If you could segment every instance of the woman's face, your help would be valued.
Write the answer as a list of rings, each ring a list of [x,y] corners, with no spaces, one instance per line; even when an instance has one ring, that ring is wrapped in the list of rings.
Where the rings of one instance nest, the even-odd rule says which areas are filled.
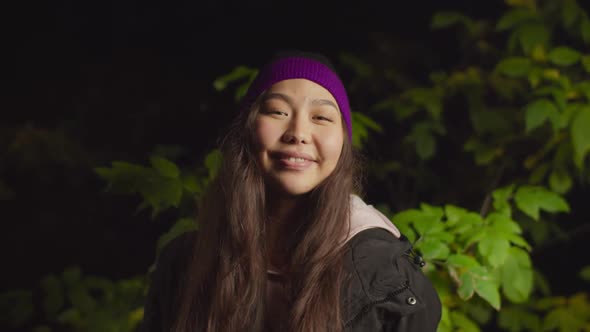
[[[289,79],[277,83],[271,86],[262,98],[255,123],[255,135],[258,148],[258,157],[267,183],[272,190],[278,190],[278,194],[297,195],[307,193],[313,189],[332,173],[336,166],[342,151],[344,139],[343,125],[340,111],[334,98],[329,91],[314,82],[304,79]]]

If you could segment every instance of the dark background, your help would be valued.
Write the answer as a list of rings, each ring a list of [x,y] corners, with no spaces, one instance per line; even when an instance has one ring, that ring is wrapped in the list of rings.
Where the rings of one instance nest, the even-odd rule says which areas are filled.
[[[353,3],[287,2],[280,5],[270,1],[245,2],[241,1],[123,2],[53,1],[44,3],[10,2],[0,12],[3,35],[2,87],[0,105],[1,125],[5,130],[0,142],[12,146],[24,143],[26,149],[8,148],[6,155],[0,157],[0,176],[14,192],[14,199],[0,201],[3,232],[0,237],[3,266],[0,283],[4,289],[31,288],[47,273],[60,273],[66,266],[81,266],[82,272],[116,279],[144,274],[154,258],[156,239],[174,222],[174,216],[165,213],[156,220],[150,220],[149,212],[135,212],[140,197],[118,196],[104,191],[106,184],[91,169],[97,166],[108,166],[113,159],[144,163],[157,144],[186,147],[184,157],[187,162],[199,160],[213,145],[232,112],[211,112],[235,107],[232,93],[214,91],[212,83],[215,78],[228,72],[237,65],[259,66],[276,50],[285,48],[319,51],[332,58],[342,51],[360,54],[379,43],[380,37],[395,40],[398,45],[422,49],[424,56],[443,65],[455,58],[453,34],[433,33],[428,26],[433,13],[440,10],[457,10],[473,17],[497,18],[505,7],[502,1],[453,1],[358,2]],[[563,271],[569,269],[569,263],[588,249],[561,243],[536,258],[539,264],[550,264]],[[574,290],[561,283],[564,290]]]

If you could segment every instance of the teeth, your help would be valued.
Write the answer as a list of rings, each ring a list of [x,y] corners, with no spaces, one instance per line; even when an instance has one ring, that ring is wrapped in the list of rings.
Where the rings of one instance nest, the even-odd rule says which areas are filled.
[[[287,159],[291,162],[296,162],[300,163],[305,161],[305,159],[301,158],[297,158],[291,157]]]

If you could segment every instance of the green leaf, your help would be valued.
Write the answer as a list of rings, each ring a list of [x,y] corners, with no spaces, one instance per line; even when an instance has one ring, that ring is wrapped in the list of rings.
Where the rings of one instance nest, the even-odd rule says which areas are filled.
[[[467,304],[466,302],[461,308],[471,318],[480,326],[487,326],[491,319],[494,314],[493,309],[483,301],[471,301]]]
[[[454,331],[450,316],[450,312],[446,306],[442,306],[442,310],[441,319],[437,329],[437,332],[452,332]]]
[[[571,188],[573,184],[572,179],[568,172],[561,168],[555,168],[551,173],[549,179],[550,189],[560,194],[564,194],[568,192]]]
[[[407,209],[409,210],[405,210],[393,215],[392,222],[396,225],[408,225],[415,222],[416,221],[423,217],[423,212],[419,210],[415,209]]]
[[[516,234],[507,234],[506,237],[511,243],[522,248],[526,249],[527,251],[531,251],[532,249],[531,245],[526,241],[523,237]]]
[[[532,184],[540,184],[545,178],[549,170],[550,166],[550,164],[546,162],[538,164],[535,168],[534,168],[529,177],[529,183]]]
[[[220,150],[218,149],[214,149],[206,155],[205,160],[205,165],[208,171],[209,175],[209,179],[214,179],[217,175],[218,172],[221,167],[222,163],[222,155]]]
[[[82,313],[89,313],[96,309],[97,304],[95,300],[91,297],[89,292],[83,284],[80,283],[68,288],[67,293],[68,298],[72,304],[72,306],[78,310]]]
[[[157,156],[153,156],[150,160],[152,165],[161,175],[172,178],[178,178],[180,172],[177,166],[172,162],[164,158]]]
[[[41,281],[41,285],[44,291],[45,295],[43,299],[43,306],[46,317],[50,319],[54,318],[54,317],[63,306],[65,300],[64,291],[60,281],[55,275],[51,274],[44,277]]]
[[[502,31],[510,29],[524,22],[537,19],[537,15],[530,10],[517,8],[518,9],[513,9],[505,13],[499,20],[496,26],[496,31]]]
[[[550,32],[549,28],[542,23],[528,23],[519,27],[516,32],[523,51],[527,55],[531,54],[534,49],[540,45],[543,46],[547,46],[549,42],[550,38]]]
[[[460,283],[457,292],[460,298],[466,301],[470,299],[473,296],[474,292],[474,282],[473,277],[470,273],[465,273],[460,276],[459,281]]]
[[[515,307],[508,308],[504,307],[499,313],[498,320],[498,325],[502,328],[509,331],[514,331],[514,332],[526,330],[527,331],[541,331],[541,321],[538,316],[523,308]]]
[[[416,249],[419,249],[422,253],[422,255],[425,260],[442,259],[446,259],[450,252],[448,245],[440,241],[432,240],[424,240],[426,241],[416,243]]]
[[[458,331],[467,332],[480,332],[480,330],[476,323],[472,320],[462,313],[458,311],[452,311],[450,312],[451,320],[452,322],[455,327],[459,328]]]
[[[469,212],[464,215],[458,220],[456,224],[452,225],[452,232],[456,234],[462,234],[471,230],[479,228],[483,223],[483,218],[477,213],[473,212]]]
[[[475,290],[478,295],[489,303],[495,310],[500,310],[501,303],[500,298],[500,294],[497,286],[493,280],[482,278],[475,278]]]
[[[586,18],[584,19],[583,19],[580,26],[581,34],[583,39],[586,44],[590,44],[590,19]]]
[[[512,77],[522,77],[528,75],[532,67],[532,63],[530,59],[525,57],[509,57],[499,62],[496,66],[496,71],[507,76]]]
[[[557,329],[561,332],[572,331],[581,331],[584,326],[586,322],[579,317],[577,317],[571,309],[566,307],[559,307],[551,311],[545,318],[543,322],[543,331],[551,331]]]
[[[508,216],[502,213],[498,212],[493,212],[488,215],[486,219],[491,229],[503,234],[503,235],[508,234],[521,234],[522,230],[518,223],[517,223]]]
[[[238,66],[229,73],[218,78],[214,80],[213,84],[214,88],[218,91],[224,90],[228,84],[242,79],[251,77],[257,73],[256,69],[243,66]]]
[[[8,323],[14,327],[20,326],[31,319],[33,316],[34,309],[33,302],[33,295],[31,291],[27,290],[15,289],[0,293],[0,322],[4,323]]]
[[[357,76],[362,77],[369,77],[372,73],[372,69],[370,65],[364,60],[362,58],[347,52],[339,54],[339,59],[341,64],[350,68],[354,71]]]
[[[493,147],[481,145],[475,151],[475,161],[477,165],[487,165],[494,161],[499,154],[498,149]]]
[[[140,183],[141,187],[139,189],[140,192],[153,209],[153,214],[154,216],[163,209],[170,207],[178,207],[179,204],[182,197],[183,187],[181,180],[160,176],[153,176],[144,180],[144,182]]]
[[[522,303],[529,299],[533,286],[533,272],[529,255],[524,251],[515,247],[511,247],[507,258],[504,264],[501,268],[502,288],[504,294],[508,299],[514,303]]]
[[[555,86],[548,86],[539,88],[535,91],[535,95],[542,96],[551,96],[558,107],[559,110],[564,110],[567,106],[567,100],[565,92],[562,88]]]
[[[565,200],[558,194],[539,186],[522,186],[517,191],[515,195],[515,202],[518,208],[526,214],[535,220],[539,220],[539,211],[542,210],[553,213],[558,212],[569,212],[569,206]]]
[[[81,272],[79,268],[77,267],[67,267],[62,273],[62,278],[64,281],[67,287],[71,287],[76,284],[80,282],[81,276]]]
[[[574,152],[574,163],[579,169],[583,169],[585,156],[590,150],[590,130],[587,129],[590,128],[590,106],[585,106],[580,109],[575,116],[572,122],[571,128],[570,130]]]
[[[461,242],[465,243],[463,247],[468,247],[477,242],[481,241],[486,235],[486,231],[487,229],[483,227],[479,227],[481,228],[474,228],[464,233],[461,238]]]
[[[431,205],[423,202],[424,203],[420,203],[420,208],[425,215],[434,217],[437,221],[440,221],[444,215],[444,211],[442,207],[436,206]]]
[[[455,240],[454,234],[447,231],[432,231],[427,233],[426,238],[430,241],[437,241],[442,242],[448,244],[454,241],[454,238]]]
[[[169,231],[160,236],[157,242],[157,252],[159,252],[171,241],[182,234],[188,232],[193,231],[197,229],[196,220],[189,218],[181,218],[175,222],[175,224],[171,227]]]
[[[153,176],[154,172],[152,169],[142,166],[120,161],[112,162],[112,168],[95,168],[95,172],[101,177],[109,182],[110,190],[117,193],[134,193],[138,192],[138,186],[145,181],[145,179]]]
[[[581,57],[581,62],[583,67],[587,73],[590,73],[590,55],[585,55]]]
[[[359,112],[352,112],[352,123],[353,143],[355,147],[361,147],[366,140],[368,139],[370,130],[375,132],[382,133],[384,129],[377,123],[372,119],[365,115]]]
[[[440,119],[440,117],[442,110],[442,102],[439,93],[436,89],[432,88],[414,88],[405,91],[402,95],[402,98],[407,99],[416,105],[422,107],[430,114],[432,118],[436,120]],[[431,123],[425,123],[425,126],[432,128],[433,127]]]
[[[585,266],[579,273],[580,278],[583,280],[590,282],[590,266]]]
[[[580,12],[581,8],[580,8],[575,0],[564,0],[562,10],[562,18],[563,22],[566,27],[571,27],[575,22]]]
[[[434,136],[427,130],[423,130],[416,124],[411,134],[407,136],[407,140],[415,143],[416,148],[416,152],[419,158],[423,160],[428,160],[434,155],[436,147],[436,142]]]
[[[414,226],[420,235],[424,236],[425,235],[439,232],[443,230],[445,225],[441,221],[444,213],[442,208],[438,207],[431,206],[422,202],[420,205],[421,210],[414,221]]]
[[[481,135],[486,133],[495,134],[508,133],[512,131],[512,125],[507,119],[502,109],[471,109],[470,114],[471,122],[476,132]]]
[[[547,297],[551,295],[551,290],[549,284],[547,280],[539,271],[533,270],[533,274],[535,289],[539,290],[541,294],[545,297]]]
[[[183,177],[182,180],[183,185],[183,189],[189,192],[190,193],[197,193],[202,191],[201,182],[195,175],[190,174]]]
[[[435,13],[432,19],[431,24],[431,28],[436,29],[445,28],[457,24],[469,24],[471,21],[471,19],[460,13],[456,12],[448,12],[439,12]]]
[[[486,236],[478,243],[478,250],[481,255],[486,258],[486,259],[492,267],[497,267],[503,264],[507,257],[510,244],[506,237],[501,236],[498,232],[492,231],[488,231]]]
[[[560,116],[558,111],[554,104],[550,100],[544,99],[538,99],[531,103],[526,106],[525,115],[526,132],[529,133],[534,129],[542,125],[546,121],[550,121],[555,132],[558,128],[560,123]]]
[[[362,113],[358,112],[351,112],[352,114],[352,118],[359,124],[372,130],[376,132],[380,133],[384,132],[382,126],[366,115]]]
[[[478,267],[480,265],[474,257],[462,254],[454,254],[449,256],[446,263],[449,265],[456,267],[469,269],[470,268]]]
[[[512,184],[497,189],[492,192],[493,204],[494,208],[497,210],[501,210],[505,208],[509,205],[508,202],[514,192],[515,186],[516,185]]]
[[[576,83],[575,90],[579,92],[586,97],[587,100],[590,101],[590,81],[582,81],[577,84]],[[581,108],[587,106],[587,104],[573,103],[568,104],[573,106],[571,107],[575,109]]]
[[[553,63],[560,66],[569,66],[574,64],[580,60],[581,54],[575,50],[565,46],[560,46],[562,47],[557,47],[550,51],[548,55],[548,59]]]
[[[448,204],[444,207],[446,217],[447,225],[450,226],[457,224],[459,221],[469,213],[469,211],[463,208]]]
[[[238,101],[243,97],[244,97],[251,83],[251,81],[247,81],[247,82],[242,84],[237,87],[234,93],[234,98],[237,102]]]
[[[77,326],[79,326],[83,321],[84,320],[80,312],[77,308],[69,308],[59,314],[57,321],[62,323],[66,323],[70,325]]]

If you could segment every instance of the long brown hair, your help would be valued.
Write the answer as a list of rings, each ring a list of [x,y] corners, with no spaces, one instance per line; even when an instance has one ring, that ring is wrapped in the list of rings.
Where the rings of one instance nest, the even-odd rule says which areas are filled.
[[[220,145],[223,158],[222,167],[200,205],[198,218],[199,230],[188,264],[187,271],[176,298],[178,308],[174,331],[178,332],[201,331],[263,331],[267,272],[268,265],[265,239],[266,201],[265,183],[256,157],[254,134],[254,124],[259,108],[259,102],[255,102],[248,112],[239,113]],[[341,288],[346,278],[343,263],[345,247],[341,245],[349,230],[350,208],[350,194],[360,191],[359,159],[346,133],[342,152],[334,171],[305,197],[306,211],[296,232],[287,269],[291,287],[288,331],[341,331],[343,327],[340,306]]]

